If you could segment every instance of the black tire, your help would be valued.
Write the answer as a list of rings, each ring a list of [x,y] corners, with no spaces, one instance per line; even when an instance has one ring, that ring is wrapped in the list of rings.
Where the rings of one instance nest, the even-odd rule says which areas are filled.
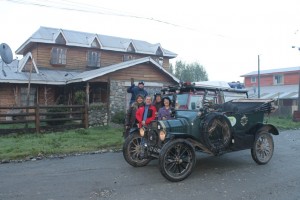
[[[257,164],[262,165],[267,164],[271,159],[273,155],[274,149],[274,143],[272,135],[268,132],[266,131],[262,131],[257,133],[253,146],[251,150],[251,155],[253,159]]]
[[[159,158],[159,163],[160,171],[163,176],[170,181],[175,182],[183,180],[186,178],[191,174],[196,162],[196,159],[194,147],[187,141],[182,139],[178,139],[169,142],[164,145],[160,153]]]
[[[147,165],[152,159],[152,158],[142,156],[141,154],[142,152],[142,148],[141,141],[142,137],[137,133],[136,133],[129,135],[126,139],[123,145],[123,154],[124,158],[127,162],[129,164],[135,167],[142,167]]]
[[[209,148],[213,153],[217,154],[220,152],[224,151],[230,145],[232,136],[232,127],[229,120],[224,116],[220,114],[215,114],[215,113],[208,115],[206,119],[204,125],[204,131],[200,134],[202,134],[202,139],[207,148]]]

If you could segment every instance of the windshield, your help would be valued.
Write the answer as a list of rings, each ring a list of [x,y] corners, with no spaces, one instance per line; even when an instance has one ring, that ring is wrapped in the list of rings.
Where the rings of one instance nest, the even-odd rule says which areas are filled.
[[[176,108],[181,109],[187,109],[188,101],[188,94],[178,94],[176,98],[177,98],[176,101]]]
[[[225,102],[226,102],[236,99],[243,99],[247,98],[247,93],[241,93],[243,92],[239,93],[229,92],[224,92],[224,98]]]
[[[199,109],[203,107],[203,103],[202,105],[203,99],[203,95],[192,95],[191,94],[189,103],[188,108],[190,110]]]

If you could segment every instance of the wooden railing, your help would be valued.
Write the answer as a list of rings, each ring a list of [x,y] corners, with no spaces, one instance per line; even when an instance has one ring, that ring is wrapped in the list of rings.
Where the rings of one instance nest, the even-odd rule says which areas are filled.
[[[0,133],[1,135],[10,133],[14,132],[18,133],[23,132],[33,132],[40,133],[41,131],[54,130],[62,130],[70,128],[88,128],[88,110],[87,105],[61,105],[43,106],[37,105],[35,106],[22,106],[18,107],[0,106]],[[53,110],[50,112],[51,108]]]

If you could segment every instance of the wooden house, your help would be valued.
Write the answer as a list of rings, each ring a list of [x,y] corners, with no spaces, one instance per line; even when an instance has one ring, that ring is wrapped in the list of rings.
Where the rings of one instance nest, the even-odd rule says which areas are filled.
[[[110,114],[118,111],[127,109],[130,96],[125,90],[130,86],[132,77],[137,82],[141,80],[145,81],[145,88],[149,94],[153,94],[158,91],[164,86],[176,84],[180,81],[169,72],[169,60],[176,57],[176,54],[164,48],[159,44],[152,44],[145,41],[70,30],[45,27],[41,27],[16,50],[16,54],[24,57],[20,60],[16,60],[9,64],[0,64],[2,68],[0,75],[0,105],[5,106],[34,105],[73,104],[77,103],[75,94],[79,91],[84,93],[85,99],[88,104],[101,102],[109,105]]]
[[[283,115],[290,115],[298,109],[299,90],[300,72],[300,67],[292,67],[288,68],[282,68],[266,70],[261,70],[259,74],[260,74],[258,79],[258,71],[254,71],[243,75],[240,77],[244,77],[244,83],[246,88],[249,92],[249,96],[257,98],[258,95],[262,98],[273,98],[278,100],[278,114]],[[259,82],[260,87],[257,86]]]

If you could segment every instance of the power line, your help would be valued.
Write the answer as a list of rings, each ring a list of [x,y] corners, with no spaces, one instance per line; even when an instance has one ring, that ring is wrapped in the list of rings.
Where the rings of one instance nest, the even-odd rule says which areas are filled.
[[[30,1],[26,0],[5,0],[12,3],[14,3],[28,5],[37,6],[41,7],[52,8],[71,11],[75,11],[79,12],[90,13],[113,16],[124,17],[139,19],[157,22],[160,23],[186,29],[193,31],[202,33],[204,31],[201,31],[195,28],[178,24],[163,20],[151,17],[135,15],[133,14],[127,13],[123,11],[111,9],[103,7],[101,7],[89,4],[75,2],[70,0],[62,0],[58,1],[48,0],[40,0],[36,1],[34,0]],[[219,37],[224,37],[224,35],[218,34],[213,34]]]

